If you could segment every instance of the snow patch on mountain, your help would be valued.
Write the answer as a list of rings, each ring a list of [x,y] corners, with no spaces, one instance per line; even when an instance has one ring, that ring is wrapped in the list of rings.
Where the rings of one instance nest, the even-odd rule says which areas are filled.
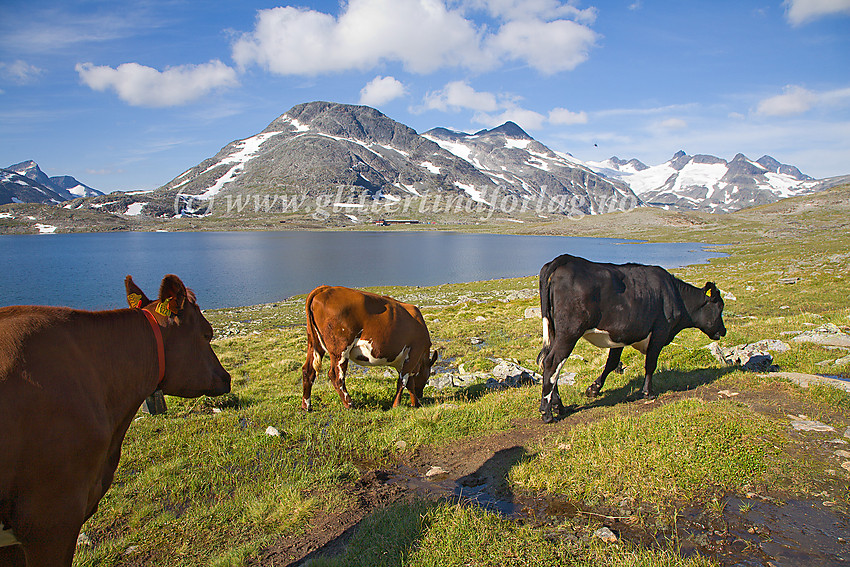
[[[281,133],[282,132],[264,132],[238,142],[235,145],[234,152],[208,167],[202,174],[220,166],[233,164],[231,168],[223,175],[217,179],[213,185],[197,196],[200,199],[210,199],[220,192],[224,185],[231,182],[238,177],[243,170],[246,163],[255,157],[266,140]]]
[[[784,198],[811,192],[816,184],[812,178],[801,173],[797,168],[780,163],[768,155],[754,161],[741,154],[729,161],[710,155],[700,155],[690,156],[681,150],[665,163],[649,167],[636,160],[625,161],[616,157],[600,162],[588,162],[587,166],[600,174],[627,184],[639,197],[650,205],[713,212],[729,212],[756,205],[769,203]]]

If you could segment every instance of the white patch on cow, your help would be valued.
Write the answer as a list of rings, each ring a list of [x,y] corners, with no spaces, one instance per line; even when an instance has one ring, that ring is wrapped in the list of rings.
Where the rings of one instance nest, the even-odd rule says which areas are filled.
[[[566,359],[563,359],[558,365],[551,379],[553,386],[557,385],[560,373],[561,373],[562,368],[566,361]]]
[[[409,378],[409,374],[406,373],[401,375],[401,380],[403,388],[407,388]]]
[[[10,529],[5,529],[4,525],[0,522],[0,547],[15,545],[19,543]]]
[[[543,331],[543,343],[544,347],[549,346],[550,342],[549,323],[548,318],[544,316],[542,319]]]
[[[359,339],[347,349],[345,356],[354,363],[363,366],[392,366],[400,369],[407,360],[410,349],[408,346],[403,347],[394,360],[374,356],[373,344],[371,340]]]
[[[643,354],[646,355],[651,336],[651,332],[646,338],[641,341],[632,344],[631,346]]]
[[[304,407],[309,411],[311,408],[311,399],[309,398],[303,398]]]
[[[594,328],[584,333],[583,338],[595,346],[602,348],[621,348],[629,345],[613,341],[607,331]],[[637,342],[630,345],[642,353],[646,354],[651,334],[645,338]]]
[[[318,373],[321,368],[321,356],[314,349],[313,356],[313,362],[312,364],[314,371]]]

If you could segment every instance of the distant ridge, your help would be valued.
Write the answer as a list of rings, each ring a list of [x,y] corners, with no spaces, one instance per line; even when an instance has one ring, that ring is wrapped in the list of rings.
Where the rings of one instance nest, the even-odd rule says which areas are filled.
[[[774,202],[783,198],[811,193],[824,187],[812,178],[800,172],[798,168],[779,162],[767,154],[754,161],[739,152],[730,162],[712,155],[689,155],[683,151],[679,151],[663,164],[650,167],[635,159],[627,161],[614,157],[602,162],[588,162],[588,166],[598,173],[625,183],[645,202],[651,206],[709,212],[731,212],[745,208]]]
[[[0,169],[0,204],[16,203],[34,203],[57,204],[80,197],[102,196],[101,192],[81,183],[71,176],[62,176],[48,177],[39,167],[35,161],[29,160]]]

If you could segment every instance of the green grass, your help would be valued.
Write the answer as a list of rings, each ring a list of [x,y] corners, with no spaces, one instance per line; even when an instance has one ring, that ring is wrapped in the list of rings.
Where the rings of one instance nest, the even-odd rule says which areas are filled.
[[[396,377],[382,369],[350,369],[348,385],[356,409],[344,411],[323,370],[313,390],[314,413],[302,413],[300,374],[306,343],[303,325],[303,296],[276,303],[206,312],[218,335],[213,346],[233,378],[233,393],[220,398],[168,399],[168,415],[137,419],[128,432],[115,482],[84,529],[94,545],[79,547],[74,565],[240,565],[284,537],[302,535],[315,517],[351,508],[354,496],[348,488],[366,470],[395,467],[402,453],[426,444],[438,447],[511,429],[516,422],[538,423],[539,387],[490,392],[480,384],[438,392],[428,387],[424,409],[390,408]],[[623,353],[624,375],[611,374],[599,399],[589,400],[581,394],[603,367],[606,353],[581,341],[563,371],[577,373],[576,386],[560,386],[563,401],[575,411],[571,422],[528,449],[525,459],[513,466],[508,476],[513,489],[562,495],[586,507],[607,507],[627,499],[643,506],[640,521],[653,522],[653,513],[668,517],[683,503],[722,507],[724,494],[756,486],[765,491],[818,495],[828,470],[839,468],[796,446],[788,431],[786,413],[792,410],[843,428],[850,426],[850,395],[828,387],[801,389],[785,381],[720,367],[704,347],[711,341],[696,330],[687,330],[662,352],[655,381],[661,404],[650,406],[622,403],[641,387],[643,356],[629,348]],[[726,302],[727,345],[752,342],[831,322],[850,332],[850,308],[846,294],[850,260],[845,204],[796,213],[770,207],[736,215],[711,216],[652,213],[658,226],[641,222],[642,210],[611,222],[616,227],[644,226],[633,234],[723,243],[730,256],[675,272],[696,285],[710,279],[737,298]],[[314,565],[675,565],[707,565],[705,558],[682,558],[674,549],[649,549],[626,543],[603,544],[588,535],[599,525],[590,515],[540,527],[452,503],[398,503],[364,518],[341,557],[314,560]],[[441,351],[441,371],[491,371],[495,357],[510,358],[532,369],[540,346],[540,321],[522,315],[539,300],[517,298],[517,291],[536,289],[536,277],[420,288],[383,287],[375,290],[421,306],[435,346]],[[789,342],[791,349],[774,360],[785,371],[841,373],[850,369],[821,364],[844,355],[818,346]],[[595,224],[572,220],[549,228],[563,232]],[[742,396],[723,401],[708,389],[739,391]],[[797,284],[780,284],[782,277],[801,277]],[[281,431],[279,438],[264,434],[269,425]],[[847,509],[847,494],[834,498]],[[682,218],[693,224],[685,233]],[[842,469],[833,478],[847,479]]]
[[[776,472],[785,425],[728,401],[705,402],[697,398],[669,403],[642,415],[630,415],[622,407],[614,408],[603,420],[573,428],[545,445],[539,454],[527,459],[511,471],[511,480],[520,487],[563,495],[576,502],[596,503],[625,498],[673,507],[709,492],[740,492],[746,486],[769,483]]]
[[[675,567],[702,567],[713,564],[702,557],[683,558],[671,549],[649,550],[621,542],[612,546],[591,539],[585,526],[563,524],[545,531],[528,525],[519,524],[496,514],[465,506],[417,502],[412,504],[398,504],[376,513],[361,525],[346,550],[337,557],[314,560],[309,564],[313,567],[533,567],[542,565]]]

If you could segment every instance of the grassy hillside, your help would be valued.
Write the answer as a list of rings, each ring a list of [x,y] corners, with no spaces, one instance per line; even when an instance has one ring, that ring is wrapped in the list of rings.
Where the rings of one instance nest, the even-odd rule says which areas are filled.
[[[438,373],[482,373],[463,385],[438,391],[428,386],[424,408],[390,408],[396,378],[381,369],[350,369],[348,384],[355,408],[346,412],[324,375],[316,381],[311,414],[300,411],[300,370],[305,350],[302,297],[276,304],[207,312],[218,334],[213,346],[233,376],[233,393],[221,398],[169,399],[167,416],[141,416],[129,429],[115,483],[85,528],[74,565],[288,565],[305,558],[313,565],[705,565],[755,558],[766,562],[780,553],[766,542],[786,540],[782,524],[764,519],[797,501],[811,503],[831,526],[846,526],[850,512],[850,451],[850,403],[850,395],[827,386],[803,389],[782,378],[723,367],[703,348],[711,341],[696,330],[685,331],[662,352],[655,384],[661,395],[650,405],[634,399],[641,385],[643,357],[631,348],[623,354],[624,374],[610,376],[601,397],[590,401],[580,394],[601,369],[607,353],[581,342],[563,370],[577,373],[575,386],[561,385],[561,394],[572,413],[552,426],[539,423],[539,386],[490,390],[484,380],[499,356],[532,368],[540,345],[540,321],[523,313],[537,303],[535,277],[423,288],[382,288],[378,291],[420,304],[441,357]],[[724,244],[729,256],[676,272],[689,282],[715,281],[727,296],[725,346],[752,342],[831,323],[850,333],[848,187],[718,218],[647,210],[545,225],[539,232],[685,240]],[[849,353],[791,341],[789,351],[775,355],[775,363],[785,371],[846,374],[850,367],[833,363]],[[801,416],[833,427],[833,432],[800,432],[789,425]],[[813,553],[850,554],[835,537],[828,544],[812,539]],[[598,534],[607,526],[617,541],[607,544]],[[280,436],[266,434],[271,425]]]

